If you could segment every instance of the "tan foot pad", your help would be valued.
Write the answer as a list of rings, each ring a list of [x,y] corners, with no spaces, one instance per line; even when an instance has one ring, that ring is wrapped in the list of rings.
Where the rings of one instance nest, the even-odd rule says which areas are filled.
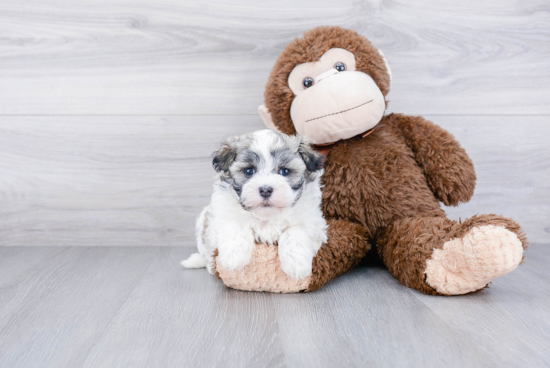
[[[277,246],[270,246],[262,244],[257,244],[253,252],[251,261],[243,270],[237,271],[227,271],[222,268],[216,260],[216,271],[226,286],[236,289],[250,291],[262,291],[278,293],[294,293],[307,290],[310,283],[311,276],[301,281],[296,281],[288,277],[281,269],[277,250]]]
[[[436,249],[427,263],[426,274],[426,282],[439,293],[449,295],[457,295],[464,294],[481,289],[494,279],[515,269],[522,260],[523,252],[522,244],[517,235],[501,226],[487,225],[473,228],[461,238],[452,239],[444,243],[442,249]]]

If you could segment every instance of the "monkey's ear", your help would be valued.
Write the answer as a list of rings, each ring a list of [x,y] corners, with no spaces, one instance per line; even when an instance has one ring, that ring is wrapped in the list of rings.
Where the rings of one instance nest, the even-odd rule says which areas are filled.
[[[388,63],[383,53],[379,48],[378,50],[379,54],[381,55],[386,67],[388,74],[389,74],[390,82],[392,81],[392,73]]]
[[[230,138],[223,142],[219,150],[213,153],[212,164],[216,172],[220,173],[223,172],[227,172],[232,164],[235,160],[237,155],[237,148],[235,145],[233,140]]]
[[[307,141],[302,138],[301,142],[298,149],[298,152],[302,158],[306,165],[307,170],[311,173],[313,173],[323,169],[324,165],[325,157],[321,154],[313,149],[308,141]]]
[[[280,132],[280,131],[275,125],[273,122],[271,115],[268,110],[266,106],[262,104],[262,105],[259,106],[258,110],[261,117],[264,123],[268,129],[278,132]]]

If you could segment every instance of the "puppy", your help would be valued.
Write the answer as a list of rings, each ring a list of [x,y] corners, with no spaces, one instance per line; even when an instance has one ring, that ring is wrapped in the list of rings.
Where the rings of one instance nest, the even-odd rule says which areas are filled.
[[[252,133],[227,139],[213,156],[213,166],[218,174],[210,204],[201,213],[196,224],[196,235],[199,253],[195,253],[181,264],[187,268],[207,267],[212,274],[213,252],[218,248],[218,261],[225,270],[240,270],[250,262],[255,243],[277,244],[282,269],[291,279],[302,280],[312,273],[312,261],[320,247],[327,239],[326,231],[327,225],[320,208],[321,200],[320,179],[323,172],[323,156],[313,150],[303,137],[285,135],[269,130],[261,130]]]

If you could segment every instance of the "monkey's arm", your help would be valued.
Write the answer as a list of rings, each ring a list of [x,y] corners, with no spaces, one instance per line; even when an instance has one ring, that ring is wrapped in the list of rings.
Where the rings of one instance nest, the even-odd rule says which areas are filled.
[[[472,161],[464,150],[449,132],[422,117],[414,117],[397,114],[394,120],[397,126],[404,136],[406,143],[414,153],[416,162],[422,167],[429,185],[436,197],[446,205],[456,206],[461,202],[466,202],[472,197],[475,187],[476,177]]]

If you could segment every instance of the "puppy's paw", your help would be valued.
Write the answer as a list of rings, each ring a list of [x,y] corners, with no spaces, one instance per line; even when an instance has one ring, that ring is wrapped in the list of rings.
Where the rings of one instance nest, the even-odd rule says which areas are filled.
[[[298,244],[291,240],[287,239],[283,244],[279,243],[279,247],[278,252],[282,270],[291,278],[298,281],[306,278],[312,274],[312,263],[315,255],[312,250],[307,248],[302,245]]]
[[[222,268],[228,271],[232,271],[241,270],[248,265],[251,259],[253,246],[250,246],[242,244],[227,244],[221,249],[219,251],[217,259]]]

